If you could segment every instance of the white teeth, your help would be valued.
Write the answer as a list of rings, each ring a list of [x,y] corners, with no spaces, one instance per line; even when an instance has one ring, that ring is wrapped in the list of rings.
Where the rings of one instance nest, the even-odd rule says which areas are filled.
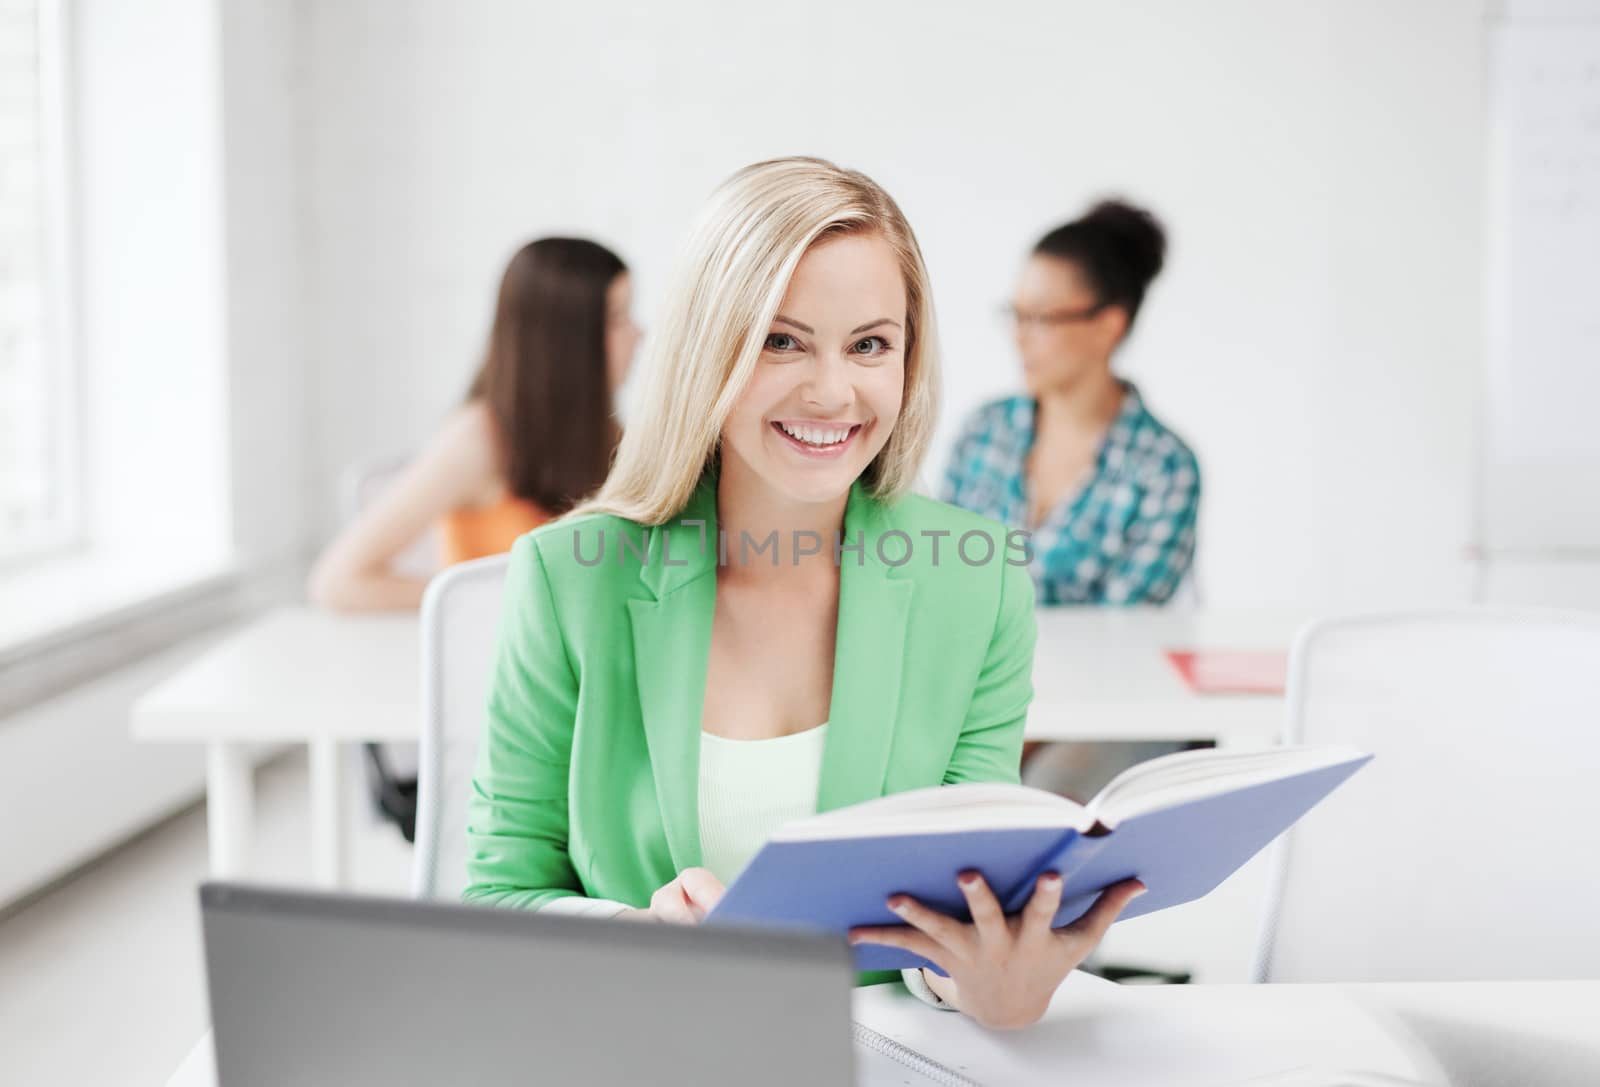
[[[825,446],[841,443],[849,436],[850,428],[846,427],[841,429],[812,426],[797,426],[779,422],[779,426],[786,434],[808,445]]]

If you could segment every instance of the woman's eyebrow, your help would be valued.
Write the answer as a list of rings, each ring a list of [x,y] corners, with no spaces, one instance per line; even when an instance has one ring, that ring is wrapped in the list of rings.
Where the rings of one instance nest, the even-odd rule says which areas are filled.
[[[892,325],[897,328],[901,327],[898,321],[885,317],[874,320],[852,330],[848,335],[856,335],[883,325]],[[780,314],[774,317],[774,323],[783,323],[791,326],[807,334],[814,334],[815,330],[809,326]]]
[[[856,335],[880,326],[887,325],[892,325],[897,328],[901,327],[898,322],[886,317],[873,321],[858,327],[851,331],[850,335]]]

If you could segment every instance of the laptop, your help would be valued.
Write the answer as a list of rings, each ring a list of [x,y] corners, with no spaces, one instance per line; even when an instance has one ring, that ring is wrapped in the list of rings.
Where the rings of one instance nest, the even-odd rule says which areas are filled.
[[[484,907],[281,890],[213,881],[200,887],[207,977],[220,1087],[293,1087],[297,1085],[580,1084],[809,1085],[853,1083],[857,1075],[850,1012],[854,972],[848,946],[833,936],[596,920]]]

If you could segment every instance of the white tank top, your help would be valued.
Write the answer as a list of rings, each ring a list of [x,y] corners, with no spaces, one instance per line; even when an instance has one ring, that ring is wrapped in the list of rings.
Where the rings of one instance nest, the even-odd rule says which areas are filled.
[[[733,740],[702,731],[698,798],[702,864],[729,886],[775,830],[786,822],[815,814],[827,723],[802,732],[763,740]]]

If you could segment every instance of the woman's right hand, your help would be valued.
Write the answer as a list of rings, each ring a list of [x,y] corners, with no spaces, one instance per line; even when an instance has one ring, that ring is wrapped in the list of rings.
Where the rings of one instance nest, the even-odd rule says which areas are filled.
[[[702,921],[724,894],[726,888],[715,875],[704,867],[685,868],[675,879],[654,892],[648,909],[634,909],[620,915],[620,919],[664,922],[694,925]]]

